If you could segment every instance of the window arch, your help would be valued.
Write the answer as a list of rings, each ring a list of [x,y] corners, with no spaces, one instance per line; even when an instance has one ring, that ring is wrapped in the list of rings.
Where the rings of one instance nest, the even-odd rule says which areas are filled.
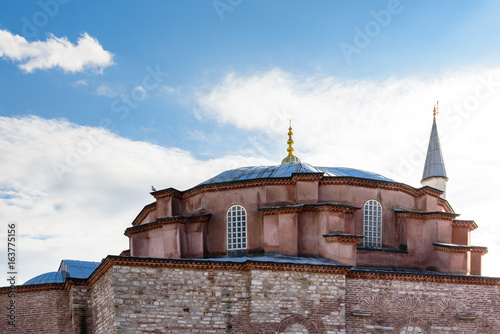
[[[247,215],[246,211],[244,207],[239,205],[233,205],[228,209],[226,217],[227,225],[227,247],[228,251],[242,250],[246,250],[247,246]]]
[[[370,248],[382,248],[382,207],[380,203],[375,200],[370,200],[365,203],[364,208],[364,246]]]

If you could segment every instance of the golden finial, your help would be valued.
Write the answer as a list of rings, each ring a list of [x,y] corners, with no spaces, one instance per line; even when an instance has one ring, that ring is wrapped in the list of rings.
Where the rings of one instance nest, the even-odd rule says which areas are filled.
[[[294,142],[292,138],[293,135],[291,123],[291,119],[289,125],[289,130],[288,134],[289,138],[287,142],[288,146],[287,150],[288,152],[288,156],[283,159],[281,164],[285,164],[291,162],[300,162],[301,160],[297,157],[293,155],[294,148],[293,147]]]
[[[434,117],[435,118],[438,113],[439,107],[439,101],[436,102],[438,103],[434,105],[433,115]]]

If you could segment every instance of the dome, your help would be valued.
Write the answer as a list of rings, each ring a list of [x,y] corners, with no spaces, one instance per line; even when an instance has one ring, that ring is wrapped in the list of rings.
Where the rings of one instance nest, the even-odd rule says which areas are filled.
[[[89,277],[95,269],[99,266],[100,262],[81,261],[75,260],[62,260],[58,271],[45,273],[32,278],[25,282],[24,285],[45,284],[64,283],[67,277],[68,278],[85,279]]]
[[[292,177],[292,174],[300,174],[323,173],[325,177],[340,177],[359,178],[380,181],[394,182],[394,181],[379,174],[374,173],[357,169],[341,167],[315,167],[303,162],[291,162],[277,166],[260,166],[244,167],[225,171],[210,179],[200,184],[198,186],[239,181],[244,181],[261,179],[284,178]]]
[[[65,276],[63,272],[58,271],[56,272],[50,272],[42,274],[39,275],[30,279],[23,284],[25,285],[43,284],[58,283],[64,283],[65,281]]]

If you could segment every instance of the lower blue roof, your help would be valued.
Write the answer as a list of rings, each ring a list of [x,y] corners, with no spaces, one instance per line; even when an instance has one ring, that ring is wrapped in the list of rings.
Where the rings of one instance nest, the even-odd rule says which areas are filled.
[[[357,169],[341,167],[315,167],[303,162],[293,162],[275,166],[260,166],[244,167],[225,171],[210,179],[198,185],[206,185],[238,181],[275,178],[285,178],[290,177],[294,174],[301,174],[321,173],[326,177],[350,177],[368,179],[373,180],[394,182],[394,181],[379,174]]]
[[[62,260],[58,272],[50,272],[39,275],[28,280],[23,285],[45,284],[64,283],[68,277],[69,278],[85,279],[89,277],[93,272],[100,264],[100,262],[83,261],[73,260]]]

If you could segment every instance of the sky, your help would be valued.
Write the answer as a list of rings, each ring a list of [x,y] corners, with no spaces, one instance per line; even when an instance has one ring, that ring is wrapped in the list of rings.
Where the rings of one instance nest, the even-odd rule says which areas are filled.
[[[472,219],[480,226],[472,235],[472,244],[490,247],[483,261],[483,275],[500,276],[500,222],[493,210],[499,199],[500,94],[500,1],[305,1],[299,0],[117,1],[40,0],[0,2],[0,241],[5,252],[9,224],[16,224],[16,266],[19,284],[38,274],[57,270],[62,259],[98,261],[110,254],[116,255],[129,247],[124,231],[144,206],[154,201],[150,187],[186,190],[225,170],[244,166],[277,165],[286,154],[288,123],[292,118],[296,156],[315,166],[348,167],[371,171],[419,188],[435,104],[439,100],[438,129],[449,181],[447,198],[461,219]],[[7,254],[0,257],[0,267],[7,271]]]

